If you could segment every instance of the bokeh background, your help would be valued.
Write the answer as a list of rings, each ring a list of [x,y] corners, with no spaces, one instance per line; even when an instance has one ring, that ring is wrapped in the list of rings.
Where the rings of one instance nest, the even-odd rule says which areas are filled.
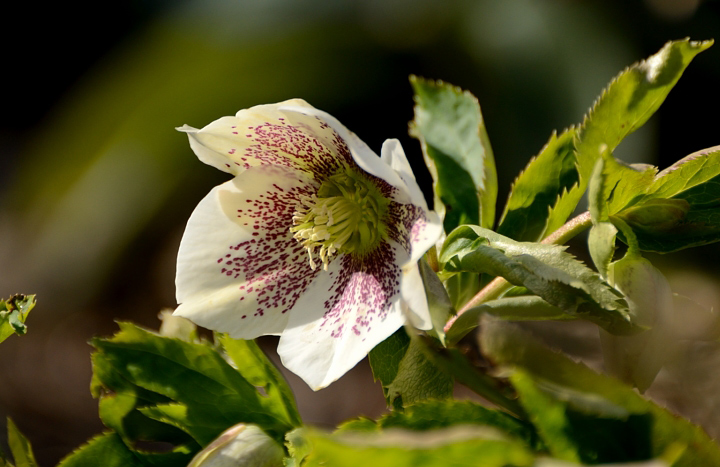
[[[176,127],[186,123],[199,128],[219,117],[253,105],[300,97],[337,117],[376,150],[389,136],[401,139],[423,185],[429,185],[418,143],[406,135],[413,113],[409,74],[448,81],[473,92],[480,101],[498,166],[501,208],[512,180],[553,131],[579,122],[605,85],[624,67],[657,51],[668,39],[720,39],[720,3],[700,0],[325,0],[131,0],[105,5],[87,2],[13,2],[3,9],[4,88],[0,130],[0,297],[20,293],[38,293],[38,306],[30,316],[28,336],[8,339],[0,348],[0,415],[10,415],[33,443],[41,465],[50,466],[102,428],[90,390],[89,337],[114,333],[116,320],[130,320],[157,329],[159,310],[174,306],[174,260],[184,224],[198,200],[228,176],[199,162]],[[720,106],[720,45],[698,56],[655,118],[620,146],[615,155],[629,162],[649,162],[663,167],[696,150],[720,144],[717,110]],[[694,365],[680,365],[682,374],[663,375],[652,393],[664,404],[695,419],[717,437],[719,360],[716,344],[702,344],[686,351]],[[291,375],[305,421],[328,426],[358,414],[376,416],[385,409],[381,392],[364,363],[343,380],[316,394]],[[717,247],[710,246],[658,259],[676,288],[708,306],[720,306]],[[596,347],[594,328],[567,330],[561,326],[546,330],[545,337],[581,355],[591,355]],[[262,341],[272,351],[273,338]]]

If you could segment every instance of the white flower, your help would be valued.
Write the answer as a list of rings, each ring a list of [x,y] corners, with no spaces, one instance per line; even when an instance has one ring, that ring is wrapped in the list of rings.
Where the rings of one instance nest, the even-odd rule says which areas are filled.
[[[264,335],[281,335],[278,350],[284,365],[317,390],[332,383],[359,362],[370,350],[404,324],[407,315],[415,326],[425,330],[431,327],[425,294],[416,261],[439,239],[442,228],[436,213],[429,211],[398,140],[387,140],[379,157],[333,117],[298,99],[258,106],[239,111],[235,117],[224,117],[199,130],[186,126],[179,129],[188,133],[192,149],[203,162],[235,175],[233,179],[213,189],[192,214],[180,245],[176,282],[179,307],[174,313],[207,328],[228,333],[234,338],[249,339]]]

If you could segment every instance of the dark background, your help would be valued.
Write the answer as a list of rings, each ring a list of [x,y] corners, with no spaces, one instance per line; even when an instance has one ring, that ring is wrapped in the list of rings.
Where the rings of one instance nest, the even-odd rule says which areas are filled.
[[[184,124],[200,127],[219,117],[253,105],[300,97],[336,116],[377,151],[385,138],[399,137],[425,189],[429,183],[417,142],[406,135],[413,113],[409,74],[448,81],[473,92],[479,99],[498,166],[501,211],[511,180],[548,139],[550,132],[579,122],[605,85],[625,67],[656,52],[668,39],[720,39],[720,6],[717,1],[683,0],[607,1],[516,0],[449,1],[437,0],[267,1],[134,1],[100,7],[94,3],[13,3],[5,8],[2,34],[5,88],[0,128],[0,297],[20,292],[38,294],[38,306],[30,316],[28,336],[11,338],[0,346],[0,415],[10,415],[33,443],[41,465],[52,465],[101,428],[90,392],[89,337],[114,333],[114,320],[131,320],[156,329],[158,310],[174,306],[174,261],[184,224],[199,199],[228,176],[199,162],[175,127]],[[617,149],[616,156],[630,162],[647,162],[664,167],[696,150],[720,144],[717,113],[720,106],[720,47],[716,45],[696,58],[655,117]],[[305,421],[330,425],[359,414],[375,416],[384,410],[380,387],[367,388],[372,377],[364,365],[318,395],[291,376]],[[708,246],[658,260],[676,285],[710,306],[720,304],[717,277],[718,248]],[[700,422],[713,419],[719,402],[706,396],[700,405],[687,401],[706,382],[677,384],[658,396]],[[703,348],[703,361],[712,363],[714,348]],[[271,350],[276,342],[271,338],[262,341]]]

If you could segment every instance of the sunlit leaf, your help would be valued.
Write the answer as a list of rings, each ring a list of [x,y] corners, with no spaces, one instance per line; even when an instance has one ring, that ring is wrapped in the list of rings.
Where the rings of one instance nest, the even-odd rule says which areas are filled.
[[[595,272],[566,252],[563,246],[514,241],[489,230],[471,226],[461,226],[449,235],[440,254],[440,260],[448,271],[466,271],[491,274],[505,278],[509,283],[524,287],[566,313],[594,322],[612,333],[623,334],[637,332],[628,316],[627,303],[622,299],[622,295],[610,286]]]
[[[694,42],[684,38],[684,40],[668,42],[658,53],[629,67],[614,78],[592,108],[577,131],[575,145],[576,164],[579,176],[579,183],[562,196],[551,210],[543,237],[548,235],[564,224],[577,205],[585,191],[595,163],[600,155],[601,146],[611,153],[625,137],[643,125],[659,107],[691,61],[697,54],[711,46],[713,41]]]
[[[411,83],[415,92],[415,118],[411,127],[411,134],[420,140],[425,158],[434,182],[435,208],[443,217],[446,233],[463,223],[478,224],[490,228],[494,223],[497,184],[494,160],[477,99],[469,93],[448,84],[412,77]]]
[[[8,416],[7,421],[8,444],[15,463],[15,467],[38,467],[30,442],[20,431],[13,421]]]
[[[559,136],[553,133],[548,142],[538,155],[532,160],[514,182],[497,231],[501,234],[519,241],[538,241],[545,230],[550,208],[556,204],[560,196],[579,182],[575,161],[574,146],[575,128],[569,128]]]

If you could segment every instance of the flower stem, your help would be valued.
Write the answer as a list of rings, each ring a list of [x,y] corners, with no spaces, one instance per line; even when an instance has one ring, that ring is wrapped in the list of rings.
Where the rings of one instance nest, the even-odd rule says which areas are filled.
[[[482,289],[459,310],[456,316],[451,319],[445,326],[446,333],[457,318],[470,309],[480,305],[481,304],[499,298],[514,285],[510,283],[502,277],[497,277]],[[539,243],[546,244],[563,244],[588,228],[592,225],[590,213],[587,211],[570,220]]]

